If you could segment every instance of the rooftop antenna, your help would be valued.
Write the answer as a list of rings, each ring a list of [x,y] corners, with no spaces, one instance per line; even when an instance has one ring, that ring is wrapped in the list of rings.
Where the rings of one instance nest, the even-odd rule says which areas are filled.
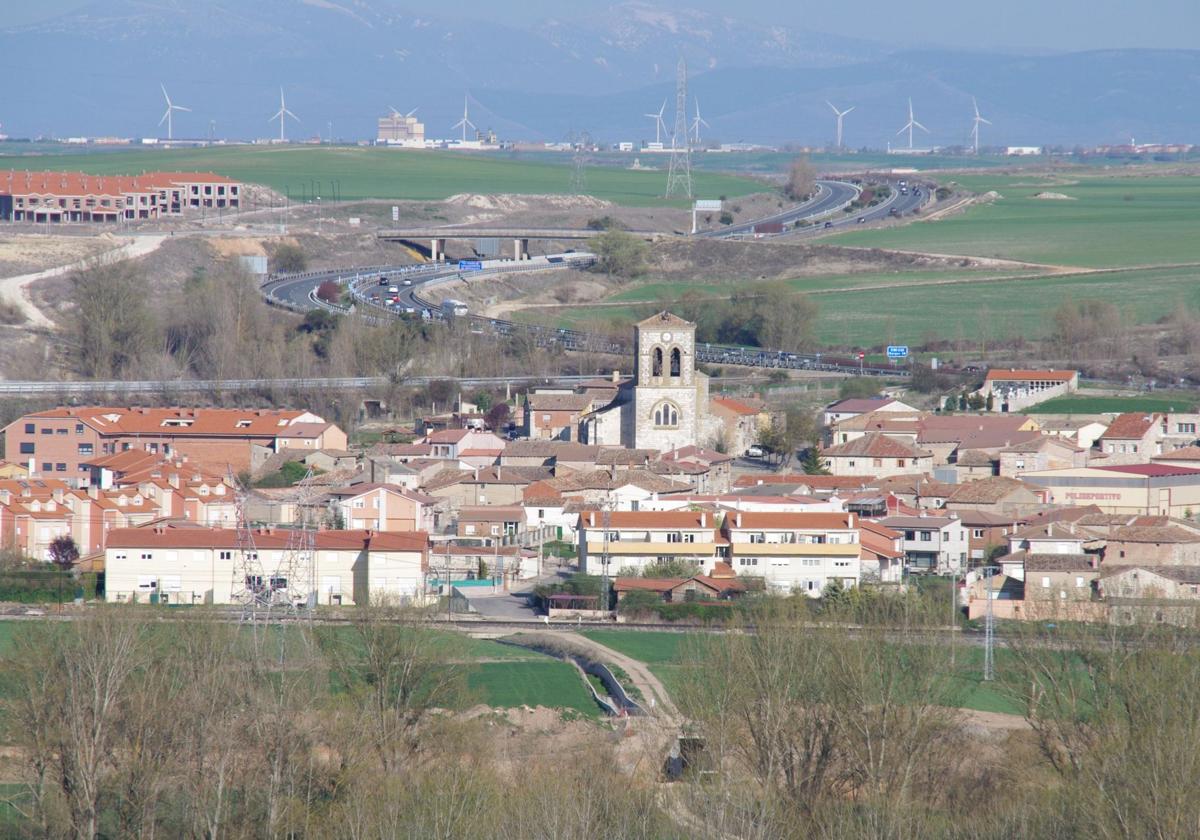
[[[469,120],[468,111],[468,95],[464,95],[464,110],[462,119],[451,127],[454,128],[461,128],[462,132],[462,142],[465,143],[467,139],[467,127],[469,126],[473,129],[477,130],[477,126]]]
[[[843,121],[844,117],[854,110],[856,106],[853,106],[843,111],[834,106],[831,102],[827,101],[827,105],[832,109],[836,116],[836,149],[843,149]]]
[[[918,121],[915,117],[911,98],[908,99],[908,123],[898,131],[897,135],[904,134],[907,130],[908,136],[908,150],[914,149],[913,138],[913,127],[919,128],[924,132],[929,133],[928,129]]]
[[[694,97],[695,107],[695,116],[692,122],[692,131],[695,145],[699,148],[701,141],[701,134],[700,130],[701,126],[708,128],[712,127],[702,118],[699,104],[698,97]]]
[[[643,116],[655,120],[656,140],[656,144],[661,144],[661,140],[662,134],[666,129],[665,123],[663,117],[667,103],[665,99],[658,113],[648,113]]]
[[[685,59],[681,55],[677,67],[676,104],[675,121],[665,197],[675,197],[692,198],[693,188],[691,173],[690,146],[690,136],[688,131],[686,107],[687,101],[687,69]]]
[[[283,88],[280,86],[280,108],[278,112],[268,119],[268,123],[278,119],[280,124],[279,142],[286,142],[285,131],[285,123],[286,117],[290,116],[299,123],[299,119],[294,113],[287,109],[285,101]]]
[[[981,116],[976,99],[972,97],[974,113],[972,130],[971,134],[973,143],[974,154],[978,155],[979,151],[980,124],[993,125],[990,121]]]
[[[161,126],[165,121],[168,128],[168,134],[167,141],[173,140],[173,111],[191,112],[190,108],[173,104],[165,88],[164,84],[160,83],[160,87],[164,96],[166,103],[166,109],[158,125]]]

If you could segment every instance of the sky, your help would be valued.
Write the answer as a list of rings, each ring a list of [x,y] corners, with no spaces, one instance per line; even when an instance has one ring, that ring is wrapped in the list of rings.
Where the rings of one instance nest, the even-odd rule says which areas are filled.
[[[899,46],[937,45],[986,50],[1068,51],[1113,48],[1195,49],[1195,33],[1200,30],[1200,2],[1196,0],[1144,0],[1140,4],[1121,0],[741,0],[733,6],[739,18],[877,40],[894,40]],[[569,18],[610,7],[614,0],[439,0],[331,0],[345,4],[396,5],[418,15],[424,10],[440,17],[458,15],[502,21],[534,22],[547,17]],[[4,21],[10,25],[38,22],[87,5],[95,0],[0,0]],[[730,0],[655,0],[654,5],[665,10],[699,9],[717,14],[731,9]],[[173,0],[196,5],[219,2],[227,6],[256,0]]]

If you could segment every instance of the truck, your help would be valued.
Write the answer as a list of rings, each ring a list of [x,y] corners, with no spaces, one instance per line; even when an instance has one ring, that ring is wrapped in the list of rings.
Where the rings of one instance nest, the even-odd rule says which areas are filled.
[[[776,235],[784,233],[784,225],[780,222],[761,222],[754,225],[753,229],[753,233],[755,237],[767,235]]]
[[[468,308],[466,303],[453,299],[448,299],[442,300],[441,309],[442,315],[447,318],[464,316],[468,314]]]

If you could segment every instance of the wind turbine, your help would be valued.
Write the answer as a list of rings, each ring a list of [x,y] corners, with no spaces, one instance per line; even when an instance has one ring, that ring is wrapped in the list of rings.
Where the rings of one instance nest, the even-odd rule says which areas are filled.
[[[697,96],[695,99],[695,116],[692,122],[692,131],[694,138],[694,142],[698,147],[700,144],[700,127],[711,128],[711,126],[702,118],[698,98]]]
[[[190,108],[173,104],[169,97],[164,84],[160,83],[167,107],[158,125],[160,126],[166,121],[168,129],[168,141],[173,140],[173,111],[191,112]]]
[[[396,117],[404,116],[405,117],[410,117],[414,115],[419,108],[415,108],[410,111],[406,113],[403,113],[393,106],[390,105],[388,106],[391,111],[393,116]]]
[[[993,125],[990,121],[981,116],[975,97],[972,97],[974,111],[973,124],[971,135],[973,140],[974,153],[978,156],[979,148],[980,124]]]
[[[836,148],[840,149],[843,148],[843,118],[855,109],[855,105],[843,111],[839,111],[831,102],[827,101],[827,105],[832,109],[836,116]]]
[[[915,119],[911,97],[908,100],[908,112],[909,116],[908,121],[905,126],[898,131],[896,135],[900,135],[907,131],[908,133],[908,149],[913,150],[913,128],[916,127],[929,134],[929,130]]]
[[[477,126],[469,120],[468,111],[468,96],[464,94],[464,110],[462,119],[451,127],[454,128],[462,128],[462,142],[466,142],[467,137],[466,134],[468,125],[473,129],[477,129]]]
[[[665,124],[663,117],[667,103],[665,98],[659,112],[655,113],[647,113],[642,116],[655,120],[656,132],[656,144],[661,145],[661,134],[665,129]]]
[[[299,124],[299,119],[294,113],[287,109],[285,101],[283,88],[281,86],[280,91],[280,110],[274,115],[268,119],[268,123],[278,119],[280,124],[280,129],[279,142],[286,142],[285,133],[285,119],[289,116],[296,120]]]

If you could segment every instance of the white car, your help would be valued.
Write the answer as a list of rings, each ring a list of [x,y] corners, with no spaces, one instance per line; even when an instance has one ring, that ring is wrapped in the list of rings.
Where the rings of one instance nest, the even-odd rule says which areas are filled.
[[[394,294],[399,293],[399,287],[394,285],[388,287],[388,292]]]
[[[764,457],[766,453],[760,446],[755,445],[750,447],[746,450],[746,457],[756,458],[760,458]]]

